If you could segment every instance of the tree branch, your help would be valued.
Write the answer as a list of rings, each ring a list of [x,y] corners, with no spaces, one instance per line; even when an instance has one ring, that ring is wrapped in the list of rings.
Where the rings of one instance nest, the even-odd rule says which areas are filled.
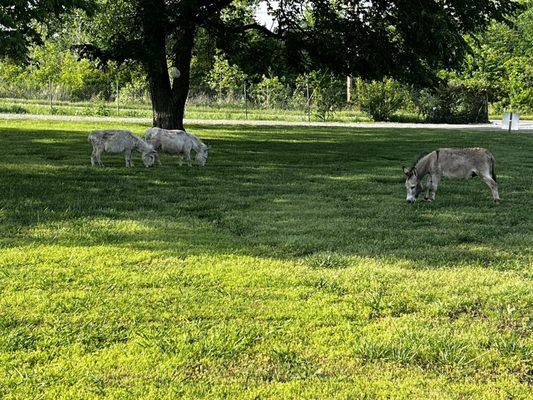
[[[80,58],[87,58],[91,60],[97,60],[100,65],[104,65],[111,61],[115,61],[120,64],[128,60],[135,60],[142,61],[140,58],[141,54],[139,52],[142,47],[142,41],[138,40],[131,40],[120,43],[120,47],[115,46],[111,49],[104,49],[92,44],[84,44],[71,46],[71,51],[77,53]]]
[[[271,38],[277,39],[279,40],[283,39],[283,32],[279,31],[277,32],[273,32],[264,26],[257,23],[252,23],[237,27],[236,27],[232,29],[230,28],[233,32],[244,32],[248,30],[255,30]]]

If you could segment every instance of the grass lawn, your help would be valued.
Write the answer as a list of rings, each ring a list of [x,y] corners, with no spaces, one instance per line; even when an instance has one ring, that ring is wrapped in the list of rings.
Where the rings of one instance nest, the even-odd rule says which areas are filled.
[[[525,399],[531,395],[532,365],[533,157],[533,134],[525,133],[376,129],[237,127],[190,126],[212,148],[206,168],[178,167],[177,158],[162,156],[163,167],[146,169],[137,155],[135,168],[125,169],[123,157],[104,155],[105,169],[90,168],[87,134],[91,129],[113,127],[107,124],[36,121],[0,121],[0,202],[0,398],[5,399],[189,399],[193,398],[262,399],[460,399]],[[488,188],[478,179],[457,183],[442,181],[435,204],[406,204],[401,168],[422,152],[441,146],[485,146],[496,156],[502,205],[493,205]],[[148,126],[122,125],[142,134]]]

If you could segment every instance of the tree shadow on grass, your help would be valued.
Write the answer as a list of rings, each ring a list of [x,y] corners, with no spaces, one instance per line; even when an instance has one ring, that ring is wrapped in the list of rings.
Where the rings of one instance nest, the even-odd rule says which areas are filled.
[[[504,161],[507,179],[502,188],[515,188],[501,207],[492,206],[487,188],[480,182],[469,181],[456,185],[443,183],[435,204],[406,205],[400,166],[401,161],[413,157],[413,149],[438,147],[444,140],[460,146],[474,138],[446,132],[429,132],[384,130],[352,133],[342,129],[294,128],[200,128],[213,150],[206,168],[179,166],[177,158],[163,155],[163,167],[147,169],[136,156],[136,168],[126,169],[121,155],[104,157],[105,168],[91,168],[89,164],[90,146],[86,141],[86,132],[0,129],[0,144],[4,177],[1,182],[2,247],[57,243],[63,246],[88,246],[112,243],[118,247],[152,251],[164,255],[191,254],[238,254],[289,259],[326,251],[352,256],[405,260],[415,267],[432,267],[473,264],[505,269],[521,267],[530,256],[531,224],[525,216],[530,205],[531,186],[519,170],[526,151],[514,149],[513,157]],[[494,134],[492,146],[503,152],[509,143],[500,143]],[[480,141],[491,141],[486,132],[472,133]]]

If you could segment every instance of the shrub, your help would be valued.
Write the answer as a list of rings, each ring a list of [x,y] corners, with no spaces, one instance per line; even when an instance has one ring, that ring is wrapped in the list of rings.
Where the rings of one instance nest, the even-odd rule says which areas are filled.
[[[130,82],[126,82],[120,89],[120,102],[125,103],[147,103],[150,99],[149,97],[148,88],[145,82],[141,81],[132,81]]]
[[[0,105],[0,113],[8,113],[21,114],[25,114],[28,112],[27,109],[21,106],[17,105]]]
[[[101,116],[108,116],[112,113],[105,103],[101,103],[97,105],[96,109],[94,109],[94,115]]]
[[[533,111],[533,67],[530,60],[526,57],[516,57],[504,63],[509,77],[509,99],[510,107],[514,110],[518,110],[524,112],[529,112]]]
[[[465,123],[488,122],[488,116],[487,95],[485,90],[448,83],[434,89],[424,89],[420,91],[413,97],[413,101],[421,114],[427,122],[442,123]]]
[[[286,87],[277,76],[269,77],[263,75],[262,80],[253,87],[253,94],[257,103],[262,106],[267,108],[276,107],[283,107],[287,101],[288,91]]]
[[[361,109],[371,117],[375,121],[386,121],[405,104],[408,96],[405,88],[398,82],[390,78],[386,78],[381,81],[375,81],[364,83],[360,86],[359,99]]]
[[[297,90],[295,90],[293,97],[296,103],[300,104],[304,103],[306,107],[314,108],[315,116],[320,120],[327,120],[331,118],[335,112],[346,104],[344,81],[340,79],[331,72],[321,71],[314,71],[308,74],[299,76],[296,82]],[[307,89],[309,86],[310,94],[309,104],[307,104],[306,95],[301,96]]]
[[[225,99],[234,99],[237,92],[240,92],[243,83],[246,79],[246,74],[238,68],[238,66],[230,64],[223,54],[219,53],[214,58],[213,67],[207,76],[207,82],[210,88],[217,93],[217,98],[220,102]]]

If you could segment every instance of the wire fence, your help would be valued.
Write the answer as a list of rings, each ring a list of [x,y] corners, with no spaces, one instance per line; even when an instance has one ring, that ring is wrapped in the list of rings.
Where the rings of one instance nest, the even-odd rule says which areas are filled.
[[[361,111],[365,96],[371,96],[375,104],[370,106],[369,114],[375,117],[372,110],[378,110],[387,104],[384,86],[379,84],[374,88],[375,92],[368,94],[373,85],[355,84],[350,86],[338,80],[316,81],[300,81],[294,86],[285,85],[274,79],[266,79],[259,83],[243,82],[222,87],[191,86],[184,117],[194,119],[234,119],[298,121],[330,121],[349,122],[370,121],[370,117]],[[30,81],[18,82],[0,81],[0,113],[79,115],[84,116],[108,116],[153,118],[153,114],[147,85],[143,82],[123,82],[118,79],[111,81],[84,82],[82,86],[60,83],[59,79],[50,79],[44,84],[36,84]],[[404,98],[402,109],[391,112],[385,119],[393,118],[397,121],[412,122],[424,121],[457,123],[468,122],[480,122],[488,120],[489,105],[487,93],[459,87],[442,89],[441,93],[419,92],[412,91],[399,85],[393,96]]]
[[[205,86],[191,86],[187,103],[186,117],[195,118],[302,120],[324,120],[337,118],[344,120],[365,120],[361,112],[351,103],[336,101],[321,107],[315,96],[317,89],[308,83],[293,87],[277,83],[272,85],[244,82],[228,88],[212,89]],[[143,83],[122,82],[118,79],[114,81],[90,83],[85,82],[81,88],[59,83],[59,79],[49,79],[46,85],[41,84],[0,82],[0,112],[107,116],[152,117],[152,110],[147,85]],[[346,94],[342,90],[339,96],[345,100]]]

